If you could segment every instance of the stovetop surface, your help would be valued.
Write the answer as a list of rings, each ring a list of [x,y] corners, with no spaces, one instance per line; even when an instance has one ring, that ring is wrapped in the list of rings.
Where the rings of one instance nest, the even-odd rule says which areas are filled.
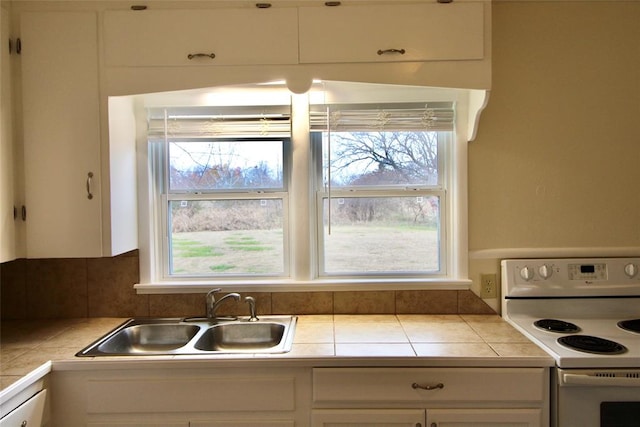
[[[527,259],[502,260],[502,317],[553,356],[559,368],[640,368],[640,333],[618,327],[620,321],[640,319],[640,257],[622,258]],[[559,342],[558,338],[582,335],[585,341],[602,344],[613,352],[606,354],[586,348],[575,349]],[[534,325],[542,319],[552,319],[566,330],[556,332]],[[573,324],[578,330],[571,330]]]
[[[528,314],[511,314],[506,320],[549,353],[556,361],[557,366],[563,368],[640,368],[640,333],[625,330],[617,326],[618,321],[636,318],[640,318],[640,311],[635,313],[624,313],[623,317],[598,318],[566,317],[559,315],[553,318],[574,324],[580,329],[575,332],[554,332],[542,329],[533,324],[542,318],[538,315]],[[626,350],[618,354],[604,354],[592,353],[568,348],[558,342],[559,338],[574,335],[592,336],[609,340],[624,346]],[[640,298],[632,303],[640,306]]]

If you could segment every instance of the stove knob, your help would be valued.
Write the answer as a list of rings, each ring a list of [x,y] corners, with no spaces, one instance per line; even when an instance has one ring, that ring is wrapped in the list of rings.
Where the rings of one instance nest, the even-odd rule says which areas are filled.
[[[534,272],[532,268],[527,266],[525,266],[520,271],[520,277],[526,281],[532,280],[534,276]]]
[[[540,276],[544,279],[548,279],[553,273],[553,268],[545,264],[544,264],[538,268],[538,272]]]
[[[626,265],[625,264],[624,270],[625,274],[630,278],[632,278],[638,274],[638,266],[634,264],[630,263]]]

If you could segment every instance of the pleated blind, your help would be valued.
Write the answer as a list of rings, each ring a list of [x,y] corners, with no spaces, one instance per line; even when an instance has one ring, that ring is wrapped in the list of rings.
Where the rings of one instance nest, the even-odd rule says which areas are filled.
[[[270,137],[289,137],[291,132],[291,119],[290,106],[262,106],[258,107],[199,107],[160,109],[149,109],[147,134],[150,139],[163,139],[167,137],[173,139],[249,138]]]
[[[325,131],[329,130],[337,132],[342,131],[348,132],[369,131],[450,131],[454,129],[455,111],[452,103],[435,103],[433,104],[381,104],[311,105],[310,110],[310,125],[311,131]]]

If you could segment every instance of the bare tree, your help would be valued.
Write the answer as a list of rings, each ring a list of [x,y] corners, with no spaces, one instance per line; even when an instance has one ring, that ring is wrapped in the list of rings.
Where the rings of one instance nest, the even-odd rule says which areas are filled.
[[[343,183],[360,185],[365,184],[372,185],[385,183],[390,184],[425,184],[437,181],[438,171],[437,137],[435,132],[354,132],[332,134],[332,143],[335,147],[331,164],[332,173],[342,177]]]

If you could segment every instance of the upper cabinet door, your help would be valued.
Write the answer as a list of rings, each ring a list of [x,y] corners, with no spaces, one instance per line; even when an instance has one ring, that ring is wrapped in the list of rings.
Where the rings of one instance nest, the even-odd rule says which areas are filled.
[[[176,66],[199,65],[251,65],[294,64],[298,63],[298,29],[296,8],[270,8],[265,9],[165,10],[125,11],[107,11],[104,15],[104,32],[105,62],[107,66]]]
[[[10,261],[16,258],[16,235],[14,213],[16,202],[14,188],[14,168],[13,131],[12,126],[13,122],[12,107],[12,85],[10,59],[9,44],[10,36],[8,11],[0,5],[0,41],[0,96],[0,262]]]
[[[300,63],[326,63],[471,60],[478,60],[484,58],[484,4],[474,3],[383,5],[373,6],[301,7],[299,11],[300,35]]]
[[[93,12],[56,12],[25,12],[21,14],[21,63],[26,213],[26,249],[28,258],[71,257],[93,257],[102,255],[101,201],[100,190],[100,131],[97,28],[97,14]]]

